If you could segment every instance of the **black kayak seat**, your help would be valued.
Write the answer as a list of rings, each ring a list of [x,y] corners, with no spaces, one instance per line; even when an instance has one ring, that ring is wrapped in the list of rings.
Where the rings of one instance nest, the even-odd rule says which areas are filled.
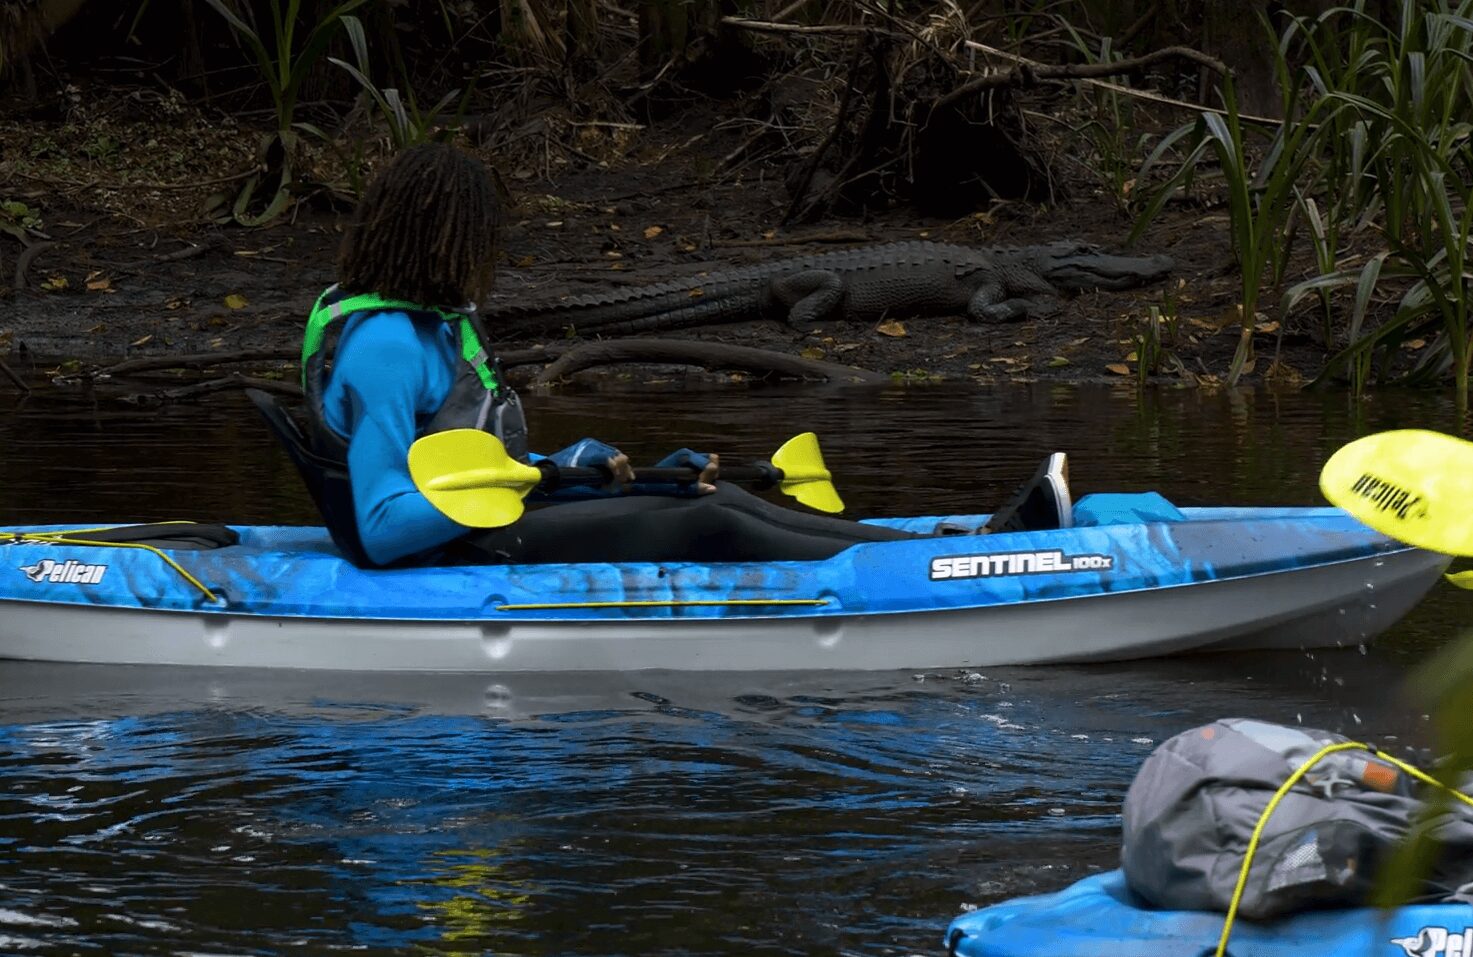
[[[222,524],[181,521],[131,525],[60,533],[88,543],[137,544],[172,550],[208,550],[236,545],[239,541],[239,534],[233,529]]]
[[[363,549],[352,504],[351,482],[345,464],[316,452],[299,425],[274,396],[257,389],[248,389],[244,392],[261,414],[270,430],[280,443],[297,469],[335,545],[349,561],[360,567],[374,567]]]

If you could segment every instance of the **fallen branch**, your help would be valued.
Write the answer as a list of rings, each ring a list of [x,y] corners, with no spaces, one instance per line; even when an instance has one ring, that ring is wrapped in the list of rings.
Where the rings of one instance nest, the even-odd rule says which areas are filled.
[[[497,353],[496,357],[505,369],[529,365],[545,365],[559,358],[566,350],[555,346],[550,348],[531,348]]]
[[[1006,54],[1001,51],[968,41],[968,47],[1006,56],[1018,64],[1014,69],[1003,72],[982,74],[936,100],[933,109],[940,110],[980,91],[1009,86],[1025,86],[1048,80],[1087,80],[1139,72],[1167,60],[1182,59],[1194,62],[1224,76],[1230,75],[1231,71],[1222,61],[1192,48],[1180,46],[1167,47],[1142,56],[1110,62],[1099,63],[1054,65]]]
[[[19,254],[14,272],[12,287],[17,290],[25,288],[27,284],[27,272],[32,263],[40,254],[56,245],[54,242],[39,242],[29,246]]]
[[[160,191],[183,190],[226,184],[246,179],[262,171],[262,167],[258,165],[237,173],[215,179],[175,183],[133,182],[104,182],[96,180],[85,182],[39,176],[19,170],[9,171],[28,180],[50,186],[77,189],[85,189],[98,188],[110,190],[119,190],[142,189]]]
[[[870,383],[888,382],[890,377],[876,372],[818,360],[812,360],[764,349],[711,342],[635,338],[590,342],[571,348],[532,380],[532,385],[546,385],[584,369],[596,366],[625,363],[691,365],[709,369],[734,370],[795,378]]]
[[[711,247],[716,248],[770,247],[838,243],[864,243],[873,241],[871,236],[862,231],[850,230],[842,230],[831,232],[811,234],[804,236],[785,237],[777,236],[770,238],[743,240],[712,240]]]
[[[139,265],[161,264],[182,261],[197,257],[223,245],[222,240],[216,236],[210,236],[199,244],[188,246],[175,252],[154,257],[151,261]]]
[[[1115,49],[1125,49],[1153,22],[1161,16],[1160,6],[1162,0],[1153,0],[1142,14],[1117,38],[1113,42]]]
[[[824,25],[800,25],[759,20],[730,16],[725,16],[720,19],[721,25],[756,32],[784,34],[846,36],[886,36],[894,38],[905,38],[904,35],[880,28],[857,25],[834,24]]]
[[[249,350],[234,352],[155,356],[132,358],[95,370],[90,374],[92,378],[113,377],[143,372],[173,369],[196,369],[232,363],[264,361],[282,361],[300,358],[300,349],[273,349]]]
[[[137,405],[151,405],[232,390],[252,388],[279,395],[300,399],[303,393],[299,386],[288,382],[241,375],[232,376],[208,380],[177,388],[149,393],[137,393],[121,397],[121,401]]]
[[[32,392],[28,384],[6,363],[0,359],[0,373],[2,373],[21,391],[28,394]]]
[[[1227,110],[1167,96],[1152,91],[1139,89],[1099,79],[1084,77],[1079,82],[1134,98],[1187,110],[1227,115]],[[1040,62],[968,39],[964,44],[967,48],[1019,64],[1033,67],[1046,66]],[[1240,113],[1239,120],[1267,126],[1279,126],[1283,122],[1276,118]]]

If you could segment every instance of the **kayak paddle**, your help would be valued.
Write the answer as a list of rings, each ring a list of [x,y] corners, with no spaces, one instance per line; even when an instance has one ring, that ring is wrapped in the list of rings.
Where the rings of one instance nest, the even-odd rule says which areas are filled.
[[[1327,499],[1375,530],[1414,546],[1453,555],[1473,556],[1473,443],[1450,435],[1424,430],[1397,430],[1368,435],[1341,448],[1328,461],[1321,472],[1320,487]],[[1464,573],[1447,577],[1462,587],[1473,587],[1473,573]]]
[[[572,486],[605,485],[611,478],[606,469],[560,467],[546,458],[531,466],[512,459],[499,439],[489,433],[471,428],[432,433],[413,442],[407,463],[416,486],[437,509],[461,525],[480,528],[502,527],[513,523],[524,513],[523,498],[537,488],[546,491]],[[775,486],[807,506],[835,514],[844,508],[824,463],[816,435],[810,431],[791,438],[773,455],[771,462],[721,468],[720,481],[752,482],[758,489]],[[678,484],[696,482],[700,471],[689,467],[635,469],[635,482]]]

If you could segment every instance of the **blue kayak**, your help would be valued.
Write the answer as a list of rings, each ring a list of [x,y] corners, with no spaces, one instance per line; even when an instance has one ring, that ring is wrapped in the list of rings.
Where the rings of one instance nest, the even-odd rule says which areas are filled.
[[[894,669],[1112,660],[1194,651],[1313,647],[1362,644],[1400,618],[1435,583],[1449,559],[1394,543],[1334,508],[1181,509],[1173,521],[1124,521],[1068,529],[980,536],[965,534],[857,545],[823,561],[713,564],[587,564],[361,569],[343,559],[321,527],[238,526],[239,544],[195,550],[146,549],[27,539],[43,529],[12,529],[0,551],[0,658],[105,663],[208,665],[385,671],[506,672],[512,671]],[[984,515],[882,520],[885,525],[929,533],[941,523],[970,530]]]
[[[1211,957],[1223,931],[1224,914],[1146,909],[1128,887],[1120,870],[1084,879],[1060,892],[1008,901],[968,913],[952,921],[944,937],[948,954],[964,957]],[[1473,907],[1465,904],[1428,904],[1402,907],[1386,912],[1369,908],[1311,911],[1268,923],[1234,922],[1227,954],[1240,957],[1473,957]]]

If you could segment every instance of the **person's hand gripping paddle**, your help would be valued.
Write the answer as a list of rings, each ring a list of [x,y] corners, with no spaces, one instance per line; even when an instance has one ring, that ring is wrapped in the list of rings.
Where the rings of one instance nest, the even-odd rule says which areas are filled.
[[[523,499],[534,489],[550,490],[577,485],[606,485],[611,479],[608,471],[596,468],[562,468],[545,459],[529,466],[511,458],[498,438],[481,430],[461,429],[435,433],[416,440],[409,451],[409,469],[416,486],[436,508],[456,522],[470,527],[493,528],[512,524],[524,513]],[[824,463],[816,435],[810,431],[791,438],[773,455],[771,463],[720,467],[720,481],[751,482],[756,488],[774,487],[817,510],[836,513],[844,508]],[[634,482],[684,484],[698,482],[701,472],[692,468],[643,468],[634,470]]]

